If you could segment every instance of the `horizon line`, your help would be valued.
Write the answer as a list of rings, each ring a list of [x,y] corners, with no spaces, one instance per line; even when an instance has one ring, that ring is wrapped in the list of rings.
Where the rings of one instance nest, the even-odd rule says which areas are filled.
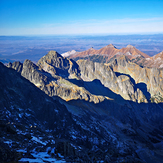
[[[23,37],[38,36],[105,36],[109,35],[114,36],[120,35],[118,36],[129,35],[163,35],[163,32],[158,32],[160,33],[119,33],[115,34],[117,33],[111,33],[113,34],[109,33],[104,34],[98,33],[94,33],[78,34],[30,34],[14,35],[0,35],[0,37],[11,37],[18,36],[22,37],[25,36]]]

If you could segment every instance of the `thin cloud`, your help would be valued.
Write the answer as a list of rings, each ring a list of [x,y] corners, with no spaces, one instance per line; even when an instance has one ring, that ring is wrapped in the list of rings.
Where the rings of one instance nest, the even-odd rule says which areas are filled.
[[[137,18],[133,19],[129,18],[120,19],[104,20],[98,20],[94,19],[88,20],[84,20],[69,22],[69,24],[80,25],[78,24],[83,25],[91,25],[104,24],[117,23],[115,24],[120,23],[133,23],[148,22],[154,22],[163,21],[163,18],[161,17],[156,17],[154,18],[145,18],[147,19],[143,18]]]
[[[2,29],[1,27],[0,31],[0,35],[13,35],[11,34],[18,35],[26,35],[47,34],[96,34],[124,34],[128,33],[128,34],[149,33],[163,33],[163,18],[161,17],[157,17],[153,18],[145,18],[147,19],[139,18],[133,19],[127,18],[123,19],[103,20],[95,20],[97,19],[85,20],[73,21],[66,23],[63,22],[59,23],[43,24],[39,27],[35,28],[11,28],[6,29],[6,28]]]

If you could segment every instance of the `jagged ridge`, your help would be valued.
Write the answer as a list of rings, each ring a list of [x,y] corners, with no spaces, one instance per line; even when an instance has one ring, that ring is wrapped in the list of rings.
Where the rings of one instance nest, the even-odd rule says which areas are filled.
[[[119,61],[116,57],[110,65],[81,60],[77,62],[61,57],[59,54],[53,51],[49,53],[39,61],[37,65],[26,59],[22,65],[20,62],[11,63],[7,66],[15,69],[12,76],[9,81],[16,76],[19,82],[18,84],[21,89],[17,89],[16,84],[11,88],[21,95],[24,88],[21,83],[28,89],[29,86],[19,79],[20,74],[34,84],[30,87],[29,92],[36,91],[31,87],[35,85],[47,94],[53,97],[44,98],[51,101],[52,105],[55,104],[54,97],[57,101],[58,107],[62,107],[66,114],[64,118],[68,118],[66,122],[63,118],[59,118],[62,120],[60,131],[62,136],[66,135],[68,140],[76,146],[84,145],[81,152],[86,151],[78,155],[74,152],[71,162],[77,157],[84,162],[88,161],[101,160],[116,162],[123,160],[127,162],[137,162],[146,161],[157,162],[157,160],[162,160],[162,156],[159,152],[162,150],[157,148],[161,143],[163,134],[162,132],[163,108],[162,102],[158,104],[152,103],[142,103],[138,104],[137,102],[147,102],[146,94],[141,87],[138,87],[138,81],[123,71],[129,68],[133,71],[137,65],[130,63],[130,60],[124,56],[119,57]],[[17,96],[15,94],[11,94],[11,98],[3,99],[4,103],[12,102],[12,98],[14,98],[13,103],[16,103]],[[49,113],[52,117],[54,116],[53,107],[50,105],[46,107],[52,108],[51,112],[43,112],[42,116],[48,119]],[[49,121],[55,132],[59,125],[52,125],[55,123],[55,118]],[[58,147],[57,149],[64,155],[66,159],[70,159],[69,157],[71,152],[68,154]],[[6,89],[7,81],[1,85],[6,87],[2,87],[1,92]],[[10,76],[9,73],[2,72],[0,77],[4,78],[4,74]],[[38,111],[40,116],[40,106],[34,108]],[[56,109],[61,115],[63,110]],[[10,111],[12,107],[10,105],[6,109]],[[47,102],[43,99],[38,99],[45,103]],[[155,76],[154,81],[159,76],[160,74]],[[4,68],[6,72],[11,69]],[[2,105],[2,111],[6,108]],[[19,72],[19,77],[15,74]],[[62,99],[57,99],[59,95]],[[61,122],[57,118],[56,122]],[[60,133],[56,135],[60,138]],[[8,120],[7,115],[4,119]],[[125,99],[129,99],[131,101],[123,100]],[[18,115],[15,115],[15,121]],[[61,100],[64,99],[68,101],[68,102]],[[29,83],[26,79],[25,83]],[[12,81],[10,85],[14,85]],[[35,98],[38,96],[35,93]],[[32,152],[32,147],[29,151]],[[66,123],[69,127],[65,126]],[[80,150],[75,149],[79,152]]]

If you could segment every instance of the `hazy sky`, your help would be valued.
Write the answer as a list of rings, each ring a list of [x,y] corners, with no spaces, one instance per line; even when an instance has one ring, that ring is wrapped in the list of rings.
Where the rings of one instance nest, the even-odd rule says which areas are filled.
[[[163,0],[97,0],[0,0],[0,35],[38,35],[43,34],[47,35],[52,34],[122,34],[163,33]]]

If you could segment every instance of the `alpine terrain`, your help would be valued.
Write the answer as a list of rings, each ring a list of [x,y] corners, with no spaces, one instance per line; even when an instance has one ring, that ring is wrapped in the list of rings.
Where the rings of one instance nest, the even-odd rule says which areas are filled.
[[[162,52],[153,57],[149,56],[129,44],[126,48],[118,49],[111,44],[99,50],[96,50],[92,48],[82,52],[71,51],[61,55],[55,51],[50,51],[37,62],[36,64],[27,59],[22,63],[18,61],[4,65],[0,62],[0,147],[0,162],[99,162],[113,162],[117,163],[121,162],[156,163],[161,163],[163,159],[163,85]]]

